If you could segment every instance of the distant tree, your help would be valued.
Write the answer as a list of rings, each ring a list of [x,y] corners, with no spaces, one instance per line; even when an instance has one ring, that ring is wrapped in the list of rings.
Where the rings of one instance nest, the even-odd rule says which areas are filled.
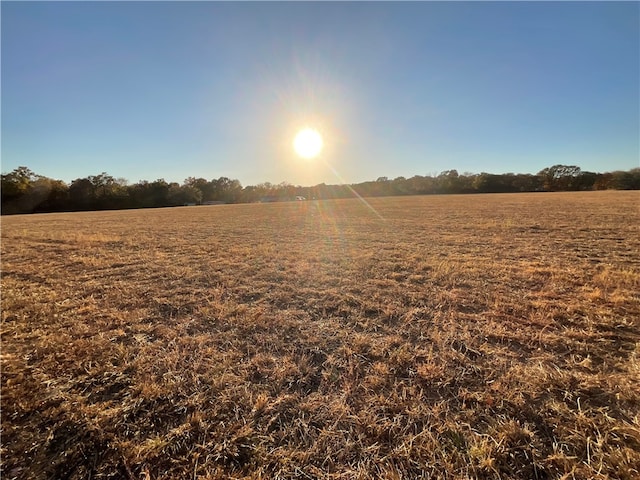
[[[362,196],[372,196],[372,197],[392,195],[394,183],[386,177],[379,177],[374,181],[369,181],[358,184],[354,186],[355,191]],[[330,189],[330,194],[328,189],[326,194],[332,195],[332,198],[339,194],[339,193],[335,186]]]
[[[128,190],[131,206],[139,208],[161,207],[170,205],[169,198],[169,184],[163,179],[158,179],[152,182],[141,181],[129,187]]]
[[[240,194],[239,201],[246,203],[251,203],[259,201],[259,194],[255,186],[247,186],[242,189]]]
[[[474,193],[473,180],[473,174],[466,173],[458,176],[456,188],[457,188],[457,193]]]
[[[6,174],[2,174],[1,179],[2,197],[16,197],[25,194],[29,188],[31,183],[37,180],[40,176],[35,174],[28,167],[21,166]]]
[[[429,176],[414,176],[409,180],[412,185],[412,191],[417,194],[429,194],[436,193],[437,189],[437,183],[433,177]]]
[[[593,190],[604,190],[608,189],[613,188],[612,184],[613,174],[609,172],[605,173],[601,173],[597,174],[596,178],[593,185]]]
[[[149,207],[153,206],[150,197],[150,186],[149,182],[145,181],[141,181],[127,187],[130,201],[130,206],[135,208],[144,207]]]
[[[557,191],[576,190],[579,184],[577,180],[580,175],[581,171],[580,167],[576,166],[559,165],[555,165],[544,169],[537,174],[542,178],[544,189],[548,191]]]
[[[89,178],[79,178],[72,181],[68,190],[70,210],[90,210],[95,208],[96,204],[96,200],[95,187]]]
[[[438,193],[459,193],[460,188],[459,175],[457,170],[453,169],[453,170],[442,171],[436,180],[437,185]]]
[[[375,180],[349,185],[328,185],[323,183],[309,187],[295,186],[286,182],[277,185],[267,182],[243,188],[239,181],[224,177],[208,181],[204,178],[188,177],[183,184],[167,183],[163,178],[150,182],[144,180],[132,185],[122,178],[116,179],[105,172],[84,178],[75,179],[69,184],[39,175],[23,165],[8,173],[3,173],[1,186],[2,214],[26,213],[55,211],[158,207],[200,203],[204,200],[215,200],[229,203],[258,201],[262,199],[281,200],[302,196],[308,199],[327,199],[350,198],[357,194],[363,196],[377,196],[445,193],[473,193],[571,190],[640,189],[640,168],[604,173],[584,172],[577,166],[559,164],[543,169],[535,175],[506,173],[497,175],[484,172],[479,174],[467,173],[460,175],[457,170],[446,170],[435,176],[414,176],[408,179],[401,176],[391,180],[387,177],[379,177]]]
[[[277,187],[278,193],[277,195],[280,200],[291,200],[295,199],[297,187],[287,182],[281,182]]]
[[[580,191],[589,190],[595,190],[595,184],[598,178],[598,174],[593,172],[588,172],[582,171],[576,180],[576,190],[582,190]]]
[[[410,194],[410,186],[407,180],[404,176],[400,176],[395,178],[390,182],[388,194],[393,195],[405,195]]]
[[[223,201],[227,203],[235,203],[241,198],[242,186],[238,180],[233,180],[227,177],[221,177],[216,180],[213,179],[211,183],[215,185],[215,200]]]
[[[543,187],[540,181],[540,177],[536,175],[526,174],[515,174],[511,179],[511,183],[512,189],[509,191],[518,192],[530,192],[539,191],[543,189]]]
[[[31,195],[35,201],[33,208],[33,212],[51,212],[64,211],[68,209],[69,195],[69,188],[64,182],[44,177],[41,177],[31,184]]]
[[[504,175],[496,175],[483,172],[474,177],[472,183],[473,188],[476,192],[483,193],[495,193],[506,192],[512,187],[507,185],[506,184]]]
[[[34,174],[31,170],[26,167],[21,166],[6,174],[2,174],[1,179],[1,191],[2,213],[6,214],[19,213],[26,213],[25,197],[28,193],[32,182],[36,180],[38,176]]]
[[[60,211],[67,208],[67,198],[68,188],[64,182],[52,179],[36,174],[26,167],[20,167],[7,174],[2,174],[2,214]]]
[[[424,188],[424,179],[426,178],[418,175],[416,175],[406,180],[408,192],[411,194],[423,194],[430,193],[427,188]]]
[[[374,182],[370,181],[368,182],[362,182],[358,184],[353,185],[354,190],[362,197],[376,196],[380,195],[379,191],[383,189],[384,184],[380,182]],[[314,196],[317,196],[317,193],[314,193]],[[319,189],[315,188],[316,192]],[[321,198],[320,196],[316,198]]]
[[[169,184],[168,197],[168,203],[173,206],[202,203],[202,192],[194,186],[186,185],[181,186],[176,183]]]
[[[103,171],[101,174],[94,176],[89,176],[88,179],[92,183],[94,188],[95,202],[94,208],[99,209],[115,209],[127,207],[128,194],[128,190],[122,181],[117,180]]]
[[[640,168],[636,168],[628,171],[616,171],[612,172],[610,188],[621,190],[627,190],[640,189]]]
[[[273,198],[277,197],[277,187],[269,182],[265,182],[258,184],[253,187],[253,193],[255,196],[255,201],[259,201],[266,198]]]
[[[210,182],[203,178],[188,177],[184,182],[183,185],[189,187],[195,188],[201,192],[202,201],[214,200],[214,194],[215,186],[213,182]]]
[[[169,191],[170,187],[168,183],[163,179],[157,179],[149,184],[149,193],[151,202],[151,206],[157,207],[170,206],[169,195]]]
[[[125,208],[132,205],[129,197],[130,189],[126,185],[126,180],[122,179],[117,180],[105,172],[99,174],[73,180],[68,190],[68,194],[69,208],[73,210],[93,210],[116,209]]]

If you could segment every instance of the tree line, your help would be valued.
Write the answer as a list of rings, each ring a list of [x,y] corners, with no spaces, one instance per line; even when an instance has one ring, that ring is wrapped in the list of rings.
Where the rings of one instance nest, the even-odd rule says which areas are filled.
[[[152,182],[145,181],[129,184],[125,179],[112,177],[106,173],[75,179],[70,184],[34,173],[28,167],[20,167],[1,176],[1,213],[8,214],[162,207],[215,203],[243,203],[293,200],[297,198],[316,199],[344,198],[353,197],[355,192],[362,197],[438,194],[495,193],[550,191],[578,191],[616,189],[621,190],[640,190],[640,168],[603,173],[586,172],[576,166],[554,165],[534,174],[513,174],[467,173],[459,174],[457,170],[446,170],[435,176],[421,176],[389,178],[381,177],[376,180],[353,184],[327,185],[323,183],[312,187],[295,186],[287,183],[273,184],[267,182],[252,186],[243,187],[239,181],[225,177],[209,180],[202,178],[189,177],[181,184],[158,179]]]

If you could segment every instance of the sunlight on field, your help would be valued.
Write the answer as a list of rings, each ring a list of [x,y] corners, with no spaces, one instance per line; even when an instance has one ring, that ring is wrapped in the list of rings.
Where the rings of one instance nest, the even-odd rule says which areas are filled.
[[[434,196],[318,201],[2,217],[2,474],[8,478],[409,478],[637,478],[640,452],[638,375],[640,371],[640,217],[637,192],[587,192],[583,193]]]

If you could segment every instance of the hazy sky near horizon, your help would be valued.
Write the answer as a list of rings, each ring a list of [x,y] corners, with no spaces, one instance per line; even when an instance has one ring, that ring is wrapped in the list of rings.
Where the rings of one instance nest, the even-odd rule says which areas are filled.
[[[2,172],[24,165],[39,174],[67,181],[103,172],[132,181],[162,179],[181,182],[189,175],[209,179],[227,176],[249,186],[264,182],[306,185],[374,180],[381,176],[433,175],[452,168],[461,172],[532,173],[557,163],[578,165],[584,170],[603,172],[640,166],[640,3],[634,2],[20,2],[2,1]],[[318,128],[326,141],[321,160],[298,160],[291,147],[295,132],[306,125]]]

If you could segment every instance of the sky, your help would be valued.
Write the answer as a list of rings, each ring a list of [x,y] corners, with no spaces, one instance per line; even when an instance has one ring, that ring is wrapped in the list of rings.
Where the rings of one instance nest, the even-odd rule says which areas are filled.
[[[626,170],[640,166],[640,2],[21,2],[1,1],[1,166],[4,173],[25,165],[38,174],[68,182],[103,172],[132,182],[160,179],[180,182],[191,176],[209,180],[223,176],[239,180],[245,186],[265,182],[301,185],[356,183],[383,177],[434,175],[446,170],[477,173],[534,173],[554,164],[577,165],[590,172]],[[296,131],[308,126],[318,130],[326,143],[319,159],[301,160],[291,148]]]

